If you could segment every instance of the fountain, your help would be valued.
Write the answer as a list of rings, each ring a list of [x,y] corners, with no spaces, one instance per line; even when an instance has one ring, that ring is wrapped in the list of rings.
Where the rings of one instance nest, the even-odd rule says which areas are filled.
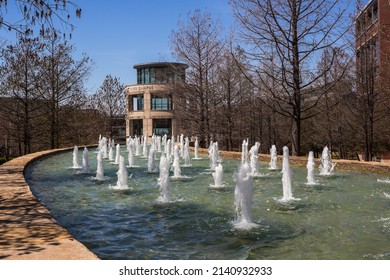
[[[214,148],[213,141],[210,141],[210,143],[208,149],[208,154],[210,169],[213,170],[212,166],[214,163],[214,167],[215,167],[216,161],[213,163],[213,158],[212,160],[213,154],[213,150]]]
[[[241,163],[244,164],[246,162],[248,162],[248,138],[247,140],[243,140],[242,146]]]
[[[183,155],[184,163],[183,167],[190,167],[192,166],[190,162],[190,158],[189,145],[189,140],[187,136],[185,139],[184,149],[183,150]]]
[[[317,181],[315,179],[314,172],[315,168],[314,155],[313,151],[310,151],[308,157],[308,161],[306,166],[307,168],[307,184],[310,185],[316,185],[317,183]]]
[[[306,187],[308,169],[300,166],[284,167],[283,174],[276,172],[262,179],[254,180],[250,175],[250,166],[247,162],[242,169],[237,167],[241,162],[240,155],[236,158],[223,158],[223,188],[210,188],[211,180],[208,161],[192,161],[192,167],[184,169],[191,180],[171,180],[167,186],[163,174],[169,174],[169,160],[162,169],[163,155],[160,159],[160,174],[146,174],[148,159],[136,158],[135,163],[141,168],[133,168],[131,182],[120,184],[129,177],[118,171],[118,165],[106,164],[104,171],[99,167],[96,174],[101,169],[107,177],[105,183],[93,181],[89,177],[76,175],[77,171],[63,167],[72,161],[72,152],[52,155],[34,162],[26,168],[25,175],[32,192],[76,239],[83,243],[102,259],[248,259],[390,259],[390,248],[388,244],[390,212],[387,206],[390,200],[388,185],[377,180],[379,178],[385,179],[389,175],[364,172],[339,170],[337,176],[326,176],[321,178],[321,185],[314,187]],[[294,185],[294,196],[303,198],[298,202],[280,203],[281,179],[291,169],[295,172],[289,176]],[[100,156],[90,157],[95,151],[89,148],[89,161],[91,169],[99,166]],[[221,173],[222,166],[218,163],[213,173],[215,185],[222,181]],[[114,191],[118,187],[124,190],[135,185],[134,191]],[[268,167],[268,163],[260,162],[260,170]],[[121,155],[127,149],[122,146]]]
[[[107,138],[105,137],[103,137],[102,142],[102,157],[105,159],[109,158],[108,157],[108,148],[107,144],[108,146]]]
[[[184,136],[182,133],[180,136],[179,142],[180,140],[180,146],[179,144],[180,151],[179,149],[180,154],[179,152],[181,158],[185,157],[184,156]]]
[[[87,174],[91,172],[90,169],[89,164],[89,160],[88,151],[87,147],[84,147],[82,161],[82,167],[80,171],[78,172],[81,173]]]
[[[160,158],[160,163],[159,167],[160,173],[158,180],[158,184],[160,192],[160,196],[158,197],[157,201],[163,203],[167,203],[171,201],[171,195],[169,178],[170,162],[170,161],[163,153]]]
[[[134,152],[133,143],[130,143],[128,147],[128,161],[129,167],[138,167],[135,165]]]
[[[113,146],[111,142],[111,138],[109,141],[108,147],[109,145],[109,149],[108,156],[109,161],[114,161],[114,157]]]
[[[272,145],[271,149],[270,150],[270,158],[269,169],[272,170],[276,170],[278,169],[277,164],[277,150],[275,145]]]
[[[192,159],[197,160],[202,159],[198,156],[199,150],[199,144],[197,136],[195,139],[194,146],[194,158]]]
[[[117,181],[116,185],[110,185],[109,187],[110,189],[121,190],[125,190],[129,189],[128,184],[128,173],[125,165],[125,161],[123,156],[119,156],[119,166],[117,174]]]
[[[78,146],[74,146],[73,155],[73,164],[72,168],[75,169],[81,169],[81,167],[79,163],[78,162]]]
[[[157,152],[155,147],[154,142],[151,146],[149,153],[148,164],[148,173],[158,173],[158,169],[155,163],[156,156],[156,152]]]
[[[258,155],[260,144],[261,143],[257,142],[252,146],[249,152],[250,156],[250,160],[251,174],[252,177],[260,177],[265,176],[259,172],[259,159]]]
[[[171,149],[171,157],[172,157],[174,156],[175,144],[176,146],[175,142],[175,138],[173,134],[171,140],[171,146],[170,151]]]
[[[139,137],[135,137],[135,156],[137,157],[141,156],[141,146],[140,139]]]
[[[143,137],[143,144],[142,157],[144,158],[148,158],[147,142],[147,137],[145,134]]]
[[[320,171],[320,175],[331,175],[334,173],[334,169],[336,165],[336,163],[333,163],[331,159],[331,152],[326,145],[323,150],[322,155],[320,159],[321,163],[319,167]]]
[[[212,176],[214,180],[214,185],[210,185],[210,187],[215,188],[219,188],[224,187],[223,178],[223,167],[219,162],[215,168],[215,170],[212,174]]]
[[[108,158],[107,140],[106,136],[105,138],[104,136],[101,140],[101,149],[100,149],[102,152],[102,158]]]
[[[103,155],[102,157],[103,151],[100,150],[97,155],[97,166],[96,177],[92,178],[93,179],[101,181],[108,179],[109,178],[104,176],[104,172]]]
[[[285,203],[285,202],[289,202],[296,199],[293,196],[292,189],[291,174],[291,170],[289,162],[289,150],[287,146],[283,146],[283,156],[282,177],[283,193],[283,197],[278,201]]]
[[[163,147],[163,151],[166,155],[167,151],[167,139],[168,141],[167,136],[165,133],[161,140],[161,146]]]
[[[119,164],[120,156],[120,144],[117,144],[116,147],[116,151],[114,164]]]
[[[211,142],[210,145],[209,150],[210,166],[210,170],[215,170],[215,166],[216,167],[219,160],[219,154],[218,143],[216,142]]]
[[[386,179],[377,179],[377,182],[383,183],[387,183],[390,184],[390,179],[388,178]]]
[[[166,152],[165,153],[168,160],[171,161],[172,155],[171,146],[172,148],[171,143],[171,139],[168,139],[166,143],[165,150]]]
[[[236,186],[234,192],[234,201],[236,213],[236,218],[233,223],[235,228],[242,229],[249,229],[257,226],[258,225],[252,222],[252,208],[253,186],[253,180],[251,174],[251,169],[248,163],[243,163],[235,175]]]
[[[180,164],[180,153],[178,145],[175,145],[174,152],[174,158],[172,168],[174,173],[173,178],[177,179],[178,178],[182,178]]]
[[[157,152],[162,152],[161,146],[162,144],[162,140],[161,136],[156,136],[156,140]]]

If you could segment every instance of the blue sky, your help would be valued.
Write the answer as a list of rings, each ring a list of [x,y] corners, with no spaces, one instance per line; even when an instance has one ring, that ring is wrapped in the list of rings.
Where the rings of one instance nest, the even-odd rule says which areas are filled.
[[[169,37],[172,30],[177,28],[177,23],[180,17],[186,19],[189,12],[199,9],[203,11],[207,10],[213,18],[221,21],[227,31],[233,23],[232,11],[228,0],[109,0],[73,0],[82,8],[81,18],[72,17],[71,23],[75,26],[70,43],[76,47],[75,59],[80,58],[82,53],[86,53],[94,62],[90,78],[86,84],[87,94],[93,94],[100,87],[108,74],[119,78],[122,83],[126,85],[136,83],[136,73],[133,64],[158,61],[172,61],[169,43]],[[17,11],[14,1],[9,1],[6,17],[7,21],[14,22],[21,17]],[[16,33],[0,29],[0,39],[5,39],[7,44],[16,41]]]
[[[101,85],[106,75],[110,74],[119,78],[122,83],[126,85],[136,83],[136,73],[133,68],[133,64],[165,60],[172,61],[169,39],[172,30],[177,28],[177,23],[180,17],[186,19],[189,12],[199,9],[203,11],[207,10],[214,19],[219,19],[227,32],[233,24],[232,10],[228,0],[111,0],[75,0],[82,9],[82,15],[80,19],[73,18],[72,22],[76,28],[72,33],[71,43],[76,47],[75,59],[85,52],[94,62],[92,73],[86,85],[87,92],[92,95]],[[12,38],[13,36],[1,30],[0,37]]]
[[[78,54],[85,52],[94,62],[93,70],[87,85],[88,93],[94,93],[101,85],[106,75],[110,74],[119,78],[124,85],[136,83],[136,73],[132,65],[139,63],[166,60],[172,60],[169,42],[171,31],[177,27],[177,23],[180,17],[186,18],[188,13],[196,9],[207,10],[215,20],[219,18],[227,31],[233,22],[231,8],[226,0],[133,0],[114,0],[110,1],[100,0],[79,0],[78,2],[82,9],[82,18],[72,21],[76,27],[73,33],[71,42],[75,45]]]

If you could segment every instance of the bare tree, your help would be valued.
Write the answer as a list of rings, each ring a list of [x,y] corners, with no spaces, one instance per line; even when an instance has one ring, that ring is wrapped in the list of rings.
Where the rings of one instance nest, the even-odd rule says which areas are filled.
[[[65,26],[69,27],[73,30],[73,26],[70,22],[71,16],[73,12],[76,17],[81,17],[81,9],[75,1],[69,0],[8,0],[2,0],[0,3],[0,29],[4,28],[10,31],[14,31],[28,35],[32,33],[34,27],[38,26],[40,33],[44,34],[48,29],[53,30],[58,29],[58,26],[64,27]],[[18,11],[20,13],[15,17],[7,17],[8,10]],[[10,5],[14,5],[16,7],[10,7]]]
[[[226,146],[225,150],[233,150],[234,144],[237,144],[235,140],[235,132],[238,131],[238,124],[237,120],[239,107],[237,105],[239,101],[240,97],[239,85],[241,80],[242,75],[229,51],[224,51],[223,60],[218,66],[218,80],[220,81],[219,86],[217,89],[217,99],[221,100],[220,107],[217,112],[219,121],[218,122],[219,129],[218,131],[222,138],[225,145],[220,147]]]
[[[301,155],[301,131],[302,121],[313,116],[312,111],[320,99],[329,89],[329,85],[321,89],[315,88],[316,81],[325,75],[329,69],[319,72],[314,72],[315,62],[323,50],[331,46],[336,46],[348,29],[344,17],[348,5],[343,5],[343,1],[317,0],[231,0],[234,14],[240,25],[240,36],[246,47],[245,54],[253,63],[251,68],[253,84],[272,96],[272,105],[267,102],[271,99],[265,100],[275,111],[291,120],[292,124],[291,135],[292,155]],[[331,53],[329,58],[330,66],[334,63],[335,54]],[[269,85],[278,85],[273,87]]]
[[[212,108],[215,104],[214,99],[215,85],[213,81],[216,73],[215,68],[220,59],[223,48],[223,42],[220,38],[222,28],[219,22],[213,21],[210,14],[206,12],[202,13],[199,9],[189,14],[186,21],[179,21],[177,30],[173,30],[170,37],[171,47],[174,56],[180,61],[185,63],[189,66],[186,73],[187,82],[186,87],[181,89],[183,93],[182,103],[183,122],[186,123],[190,122],[194,133],[199,136],[199,142],[201,147],[206,147],[212,136],[212,116],[213,112]]]
[[[40,115],[39,111],[41,108],[38,91],[40,77],[39,72],[41,60],[38,54],[42,51],[42,46],[37,38],[21,37],[16,45],[11,45],[2,51],[4,62],[1,66],[0,70],[2,83],[2,96],[7,98],[2,109],[7,113],[2,116],[11,124],[12,136],[18,144],[19,155],[30,153],[32,150],[33,135],[37,128],[32,124]]]
[[[43,99],[47,101],[47,113],[49,124],[50,148],[58,148],[60,144],[59,139],[62,122],[67,121],[60,117],[64,113],[63,106],[70,106],[74,109],[80,107],[79,100],[81,100],[84,93],[83,84],[88,77],[90,72],[90,59],[85,53],[80,60],[75,60],[72,55],[74,50],[73,46],[59,38],[54,31],[44,35],[44,48],[43,61],[41,67],[41,77],[46,82],[41,85],[41,94]]]
[[[318,153],[322,151],[324,145],[327,145],[334,153],[338,152],[339,158],[347,158],[349,153],[353,156],[354,150],[350,148],[356,146],[353,134],[351,113],[347,107],[353,95],[353,89],[355,73],[353,61],[353,55],[343,50],[336,48],[328,48],[323,52],[320,60],[317,65],[317,72],[323,72],[325,68],[330,70],[317,81],[315,86],[320,89],[329,87],[322,98],[318,103],[317,107],[313,109],[313,115],[316,115],[311,119],[306,121],[303,127],[303,141],[302,145],[306,150],[310,150]],[[333,65],[330,66],[329,56],[335,54]]]
[[[126,106],[126,99],[124,91],[124,86],[117,77],[112,77],[111,75],[107,75],[101,86],[98,90],[92,97],[92,102],[99,111],[103,112],[106,116],[106,130],[108,134],[112,139],[114,130],[114,122],[116,117],[122,116],[124,117]]]
[[[260,98],[258,89],[257,91],[240,69],[244,67],[237,64],[243,64],[248,63],[242,60],[240,47],[234,50],[225,49],[216,68],[217,74],[215,78],[216,90],[214,94],[215,100],[218,100],[218,106],[215,111],[216,117],[213,122],[215,125],[221,143],[220,147],[227,150],[235,150],[240,149],[243,139],[247,139],[252,143],[258,141],[262,141],[263,131],[263,116],[264,118],[263,102]],[[234,52],[234,57],[231,53]]]

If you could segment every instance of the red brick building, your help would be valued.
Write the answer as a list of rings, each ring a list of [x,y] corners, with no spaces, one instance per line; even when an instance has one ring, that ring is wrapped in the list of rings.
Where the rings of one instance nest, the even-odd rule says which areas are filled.
[[[372,74],[376,78],[380,77],[385,79],[382,82],[389,80],[390,50],[390,1],[386,0],[371,0],[359,13],[356,18],[356,49],[358,69],[362,73]]]
[[[374,160],[382,152],[380,156],[382,160],[386,160],[385,151],[381,151],[374,147],[377,145],[384,147],[390,144],[389,140],[380,140],[377,136],[376,132],[381,127],[384,132],[383,127],[389,125],[385,123],[388,116],[388,111],[390,91],[390,0],[371,0],[367,4],[358,14],[355,19],[356,27],[356,69],[357,95],[359,103],[364,141],[363,147],[365,160]],[[380,145],[378,141],[382,141]]]

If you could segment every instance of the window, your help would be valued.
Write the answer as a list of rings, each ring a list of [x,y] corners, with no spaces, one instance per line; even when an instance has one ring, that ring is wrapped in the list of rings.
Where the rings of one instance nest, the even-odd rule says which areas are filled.
[[[157,135],[158,136],[162,136],[166,134],[167,135],[171,135],[171,119],[154,119],[153,122],[153,134]]]
[[[135,111],[143,111],[144,109],[144,99],[143,95],[136,95],[132,96],[132,110]]]
[[[149,82],[151,83],[155,83],[155,68],[153,67],[151,67],[149,71],[150,78]]]
[[[372,11],[370,8],[367,12],[366,17],[367,15],[367,26],[370,26],[373,21],[372,18]]]
[[[168,82],[167,77],[167,72],[166,68],[158,67],[156,68],[155,69],[155,79],[157,83],[166,83]]]
[[[163,111],[163,110],[167,111],[172,110],[172,100],[171,95],[162,95],[152,94],[151,103],[151,110]]]
[[[378,37],[374,37],[371,42],[372,54],[373,66],[372,64],[373,69],[373,73],[375,76],[378,75],[379,57],[379,50],[378,41]]]
[[[145,67],[143,68],[137,69],[137,83],[140,84],[161,83],[160,82],[157,76],[158,74],[157,68],[153,67]]]
[[[364,17],[362,17],[360,23],[360,34],[363,34],[364,33],[366,28],[365,24]]]
[[[149,68],[145,68],[143,69],[144,71],[144,82],[145,84],[150,83]]]
[[[185,80],[185,71],[182,69],[173,69],[170,67],[158,67],[153,66],[149,67],[145,67],[137,69],[137,83],[142,84],[159,83],[157,84],[173,83]]]
[[[141,119],[135,119],[137,120],[133,120],[133,134],[136,135],[143,135],[143,120]]]
[[[372,8],[372,22],[374,23],[378,18],[378,4],[377,2],[375,3],[374,4]]]
[[[115,127],[125,127],[126,125],[125,119],[124,116],[122,117],[114,117],[112,120],[112,125]]]

